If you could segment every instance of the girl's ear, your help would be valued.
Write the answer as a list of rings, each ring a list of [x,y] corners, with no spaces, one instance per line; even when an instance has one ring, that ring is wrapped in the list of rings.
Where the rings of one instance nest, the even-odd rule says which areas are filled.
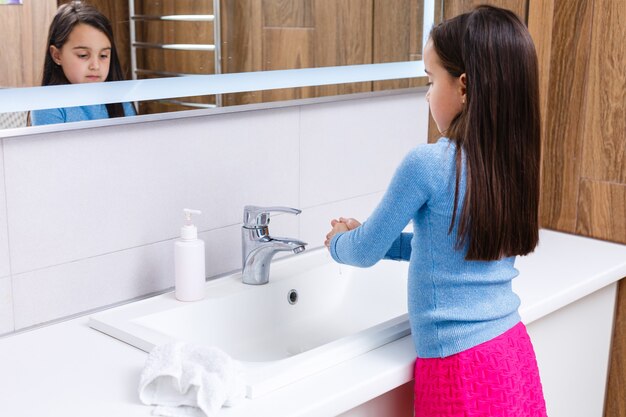
[[[462,103],[464,104],[466,100],[466,75],[464,72],[458,79],[459,83],[459,87],[461,98]]]
[[[51,44],[49,52],[51,56],[53,61],[58,65],[62,64],[61,63],[60,56],[60,51],[56,46],[52,45]]]

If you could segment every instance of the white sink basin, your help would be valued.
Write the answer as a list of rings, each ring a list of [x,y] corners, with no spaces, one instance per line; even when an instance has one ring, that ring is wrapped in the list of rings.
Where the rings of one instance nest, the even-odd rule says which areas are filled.
[[[95,315],[90,318],[90,326],[147,352],[159,344],[175,340],[180,340],[219,347],[234,358],[243,362],[246,369],[248,397],[253,398],[386,344],[409,334],[406,298],[407,262],[383,261],[371,268],[362,269],[336,264],[325,249],[319,249],[274,262],[271,268],[269,285],[255,286],[242,284],[240,273],[209,281],[206,285],[206,296],[204,300],[188,303],[177,301],[172,292],[116,308]]]

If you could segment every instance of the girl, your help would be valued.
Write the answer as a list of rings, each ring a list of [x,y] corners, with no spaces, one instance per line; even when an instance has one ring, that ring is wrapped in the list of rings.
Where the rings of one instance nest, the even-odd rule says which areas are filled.
[[[444,22],[433,28],[424,50],[424,59],[430,87],[426,96],[433,117],[443,137],[437,143],[419,146],[408,154],[396,172],[384,197],[369,219],[361,225],[353,219],[332,220],[326,243],[335,261],[358,266],[369,266],[384,258],[410,261],[408,287],[409,314],[417,355],[415,367],[415,417],[545,417],[546,410],[533,347],[518,312],[520,300],[512,290],[511,281],[518,273],[514,266],[515,256],[531,253],[538,242],[540,127],[538,100],[538,73],[535,49],[526,27],[512,12],[483,5],[473,11]],[[411,219],[414,233],[401,233]]]
[[[123,77],[116,50],[111,25],[108,19],[96,9],[79,1],[73,1],[59,7],[49,29],[47,48],[44,64],[42,86],[50,85],[71,84],[122,80]],[[33,125],[60,123],[116,117],[137,114],[130,103],[115,103],[111,104],[40,110],[36,110],[31,113],[31,121]]]

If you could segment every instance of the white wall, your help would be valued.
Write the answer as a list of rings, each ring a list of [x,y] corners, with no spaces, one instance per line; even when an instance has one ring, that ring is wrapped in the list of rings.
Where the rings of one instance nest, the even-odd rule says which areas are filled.
[[[182,208],[198,208],[204,212],[196,221],[207,248],[207,275],[212,276],[241,268],[240,229],[244,204],[285,205],[304,209],[300,216],[281,215],[272,219],[271,234],[301,238],[314,247],[321,246],[331,218],[343,215],[365,218],[381,196],[397,164],[409,149],[426,141],[428,112],[423,93],[403,91],[397,94],[287,107],[92,128],[1,139],[0,156],[0,334],[6,333],[164,290],[173,285],[173,244],[182,223]]]

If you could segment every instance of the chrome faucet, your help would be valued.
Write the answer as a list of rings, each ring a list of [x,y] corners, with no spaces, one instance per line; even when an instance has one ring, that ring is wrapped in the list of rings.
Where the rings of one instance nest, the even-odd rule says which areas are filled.
[[[305,250],[306,243],[295,239],[285,238],[277,238],[269,236],[270,212],[281,212],[295,214],[300,214],[301,210],[285,207],[263,207],[247,205],[244,210],[242,233],[242,259],[243,263],[242,280],[244,284],[261,285],[269,282],[269,272],[271,260],[276,253],[282,251],[292,251],[295,255]]]

